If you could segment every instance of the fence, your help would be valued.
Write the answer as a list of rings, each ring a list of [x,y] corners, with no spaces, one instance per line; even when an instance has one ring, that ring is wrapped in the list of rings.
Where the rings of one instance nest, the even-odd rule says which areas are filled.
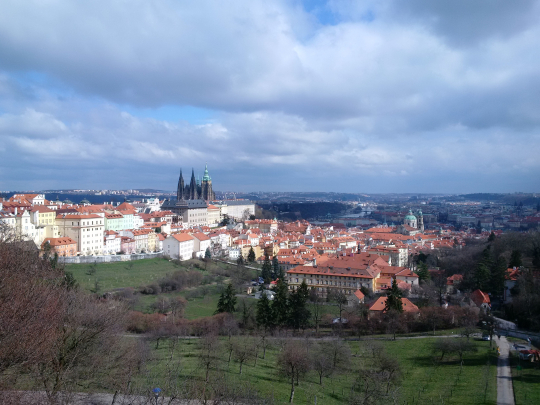
[[[130,261],[145,259],[150,259],[158,257],[162,257],[163,253],[161,251],[156,253],[133,254],[115,255],[91,256],[59,257],[59,262],[67,264],[101,263]]]

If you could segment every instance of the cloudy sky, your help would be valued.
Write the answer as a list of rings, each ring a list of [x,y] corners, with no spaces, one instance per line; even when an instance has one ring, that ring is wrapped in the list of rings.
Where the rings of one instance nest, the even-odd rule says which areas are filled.
[[[216,190],[257,191],[429,192],[539,192],[540,184],[540,1],[530,0],[326,0],[231,0],[227,1],[185,0],[3,0],[0,6],[0,190],[71,188],[117,189],[134,188],[175,189],[179,169],[201,173],[207,161]]]

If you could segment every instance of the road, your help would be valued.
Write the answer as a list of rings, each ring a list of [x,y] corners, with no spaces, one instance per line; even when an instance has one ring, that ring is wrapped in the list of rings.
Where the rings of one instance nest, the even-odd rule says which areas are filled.
[[[510,369],[509,354],[510,344],[505,336],[501,336],[497,341],[500,351],[500,355],[498,360],[497,377],[497,405],[515,405],[513,390],[511,371]]]

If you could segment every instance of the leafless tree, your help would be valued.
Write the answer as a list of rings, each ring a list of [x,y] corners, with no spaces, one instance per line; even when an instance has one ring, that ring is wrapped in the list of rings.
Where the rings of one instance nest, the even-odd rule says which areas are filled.
[[[349,347],[342,338],[337,338],[324,343],[323,345],[324,349],[328,354],[332,362],[332,366],[334,370],[344,369],[349,366],[350,356],[351,358],[351,352]]]
[[[316,349],[312,351],[311,356],[311,361],[312,367],[319,377],[319,384],[322,385],[323,377],[329,377],[334,370],[332,358],[326,350],[324,346],[318,345]]]
[[[315,326],[317,336],[319,333],[319,327],[323,314],[323,309],[324,301],[320,294],[316,290],[315,288],[311,288],[309,296],[309,307],[313,323]]]
[[[208,382],[209,380],[209,374],[211,369],[216,367],[219,361],[218,355],[220,348],[220,343],[216,334],[207,334],[202,336],[199,340],[199,363],[205,371],[205,381]]]
[[[310,364],[309,357],[304,345],[299,341],[288,341],[283,350],[278,357],[278,367],[280,374],[290,379],[291,387],[289,402],[293,403],[295,388],[295,378],[298,385],[299,378],[310,370]]]
[[[233,344],[233,357],[236,362],[239,363],[239,374],[242,374],[242,368],[244,363],[255,356],[255,345],[252,338],[248,337],[241,337],[234,339]]]

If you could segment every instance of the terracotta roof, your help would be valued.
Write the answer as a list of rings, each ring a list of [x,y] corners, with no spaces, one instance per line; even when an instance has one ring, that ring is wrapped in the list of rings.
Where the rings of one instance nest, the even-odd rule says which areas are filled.
[[[372,304],[369,309],[371,311],[380,311],[384,312],[386,303],[387,297],[379,297],[376,302]],[[416,312],[418,311],[418,307],[411,302],[411,301],[406,298],[401,299],[404,312]]]
[[[184,233],[180,233],[182,234],[178,234],[170,235],[179,242],[184,242],[189,241],[194,239],[189,235]]]

